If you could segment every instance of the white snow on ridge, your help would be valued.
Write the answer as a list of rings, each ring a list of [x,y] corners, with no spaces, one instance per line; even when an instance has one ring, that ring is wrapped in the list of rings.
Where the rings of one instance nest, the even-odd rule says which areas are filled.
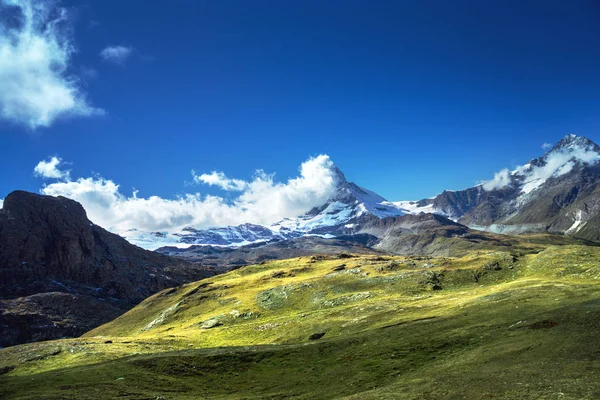
[[[369,190],[353,184],[349,184],[346,190],[354,197],[357,199],[356,203],[359,208],[359,213],[356,215],[359,216],[367,212],[381,218],[406,214],[406,212],[377,194]]]
[[[164,233],[156,233],[139,231],[134,229],[131,229],[119,235],[129,242],[145,249],[153,251],[161,247],[170,246],[185,249],[193,245],[194,244],[182,243],[181,238],[175,235]]]
[[[287,218],[271,226],[270,229],[280,233],[282,229],[294,231],[309,231],[309,230],[321,227],[332,226],[343,223],[351,218],[352,208],[347,204],[335,201],[329,204],[326,208],[316,215],[311,217],[305,216],[294,218]]]
[[[409,214],[416,214],[427,213],[442,214],[434,208],[433,203],[425,206],[419,206],[416,201],[398,201],[392,203],[397,207],[402,210]]]

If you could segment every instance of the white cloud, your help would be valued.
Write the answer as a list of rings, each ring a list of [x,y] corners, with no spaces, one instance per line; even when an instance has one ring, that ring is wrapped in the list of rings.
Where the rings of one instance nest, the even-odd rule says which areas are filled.
[[[192,171],[194,182],[199,183],[207,184],[211,186],[217,186],[224,190],[231,191],[242,191],[247,188],[248,184],[247,182],[242,180],[236,179],[230,179],[222,172],[218,172],[214,171],[209,174],[196,175],[195,171]]]
[[[65,32],[69,26],[69,19],[65,9],[53,7],[51,2],[27,0],[0,0],[0,14],[14,15],[15,18],[0,18],[0,118],[10,122],[27,126],[33,129],[50,126],[54,121],[60,118],[79,116],[88,116],[104,113],[99,109],[91,107],[87,102],[76,77],[68,73],[72,55],[76,50]]]
[[[162,231],[175,232],[186,226],[201,228],[252,223],[268,225],[287,217],[301,215],[316,206],[324,204],[334,192],[336,183],[336,176],[333,170],[333,163],[326,154],[305,161],[301,166],[299,176],[284,182],[274,182],[274,176],[258,171],[252,181],[245,182],[240,194],[232,202],[217,196],[202,196],[197,193],[184,195],[176,199],[165,199],[155,196],[144,198],[137,197],[135,192],[130,196],[123,194],[117,184],[110,180],[99,177],[82,178],[49,184],[41,190],[44,194],[56,196],[60,195],[76,200],[82,204],[93,222],[114,232],[123,232],[133,228],[145,231]]]
[[[544,150],[549,150],[553,147],[552,143],[550,143],[546,142],[541,145],[541,148]]]
[[[576,147],[561,151],[551,152],[545,159],[545,164],[540,166],[533,166],[521,172],[524,177],[524,184],[522,190],[524,193],[528,193],[542,185],[548,179],[552,177],[558,177],[568,173],[572,170],[576,162],[591,163],[595,163],[599,161],[599,154],[581,147]]]
[[[63,171],[58,168],[62,163],[62,160],[56,156],[50,158],[46,161],[43,160],[38,163],[34,169],[34,175],[44,178],[51,179],[62,179],[69,180],[70,176],[70,171]]]
[[[109,46],[103,49],[100,53],[101,58],[105,61],[110,62],[117,64],[123,64],[133,53],[134,48],[120,45],[115,46]]]
[[[503,188],[509,185],[511,181],[509,169],[504,169],[499,172],[495,173],[494,179],[493,179],[482,184],[483,190],[490,191]]]
[[[0,209],[4,208],[3,207],[3,205],[4,199],[0,199]]]

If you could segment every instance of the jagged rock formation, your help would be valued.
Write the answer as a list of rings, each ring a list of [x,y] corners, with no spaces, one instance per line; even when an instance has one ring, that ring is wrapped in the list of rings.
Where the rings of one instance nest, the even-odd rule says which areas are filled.
[[[207,268],[142,249],[90,222],[81,204],[67,198],[44,196],[17,190],[6,196],[0,215],[0,347],[30,341],[77,335],[113,318],[159,290],[211,275]]]

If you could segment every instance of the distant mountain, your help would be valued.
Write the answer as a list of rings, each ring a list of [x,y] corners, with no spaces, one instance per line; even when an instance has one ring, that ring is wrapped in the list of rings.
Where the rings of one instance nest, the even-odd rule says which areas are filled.
[[[380,241],[377,237],[367,234],[358,234],[356,235],[342,236],[328,239],[310,235],[291,239],[277,239],[267,242],[262,242],[239,246],[226,246],[194,245],[185,249],[174,247],[162,247],[155,251],[194,262],[199,262],[203,265],[211,267],[220,272],[225,272],[233,268],[272,260],[314,255],[337,255],[345,253],[358,254],[380,254],[380,251],[371,248]]]
[[[157,291],[213,274],[201,266],[142,249],[90,222],[81,204],[67,198],[46,196],[16,190],[7,196],[0,212],[0,347],[31,341],[78,335],[115,317]]]
[[[219,245],[226,246],[235,245],[239,246],[265,241],[290,239],[308,235],[319,235],[326,238],[357,233],[362,225],[366,222],[392,216],[405,215],[407,211],[398,207],[377,194],[369,190],[347,181],[344,175],[338,168],[334,167],[334,173],[336,184],[336,191],[325,204],[314,208],[305,214],[294,218],[286,218],[268,227],[250,224],[208,229],[196,229],[189,227],[177,233],[145,232],[133,230],[122,233],[122,236],[131,242],[145,248],[154,250],[164,246],[185,248],[191,245]]]
[[[373,249],[387,253],[405,255],[441,256],[463,256],[467,251],[490,249],[507,249],[512,246],[519,245],[518,241],[508,236],[487,233],[471,229],[440,215],[422,213],[417,215],[412,214],[396,217],[391,217],[369,222],[361,227],[360,232],[378,238],[378,242],[373,245]]]
[[[497,174],[494,180],[471,188],[459,191],[446,191],[433,198],[411,203],[412,212],[426,211],[439,213],[470,227],[500,233],[543,232],[565,234],[578,238],[595,241],[600,241],[600,146],[585,137],[573,135],[567,135],[542,157],[533,159],[528,163],[511,171],[506,170]],[[407,203],[396,203],[400,206]]]
[[[432,198],[416,201],[390,202],[378,194],[347,181],[343,173],[335,167],[334,172],[337,184],[335,192],[326,203],[298,217],[284,219],[268,227],[249,224],[223,228],[205,229],[187,228],[177,233],[149,233],[132,230],[122,235],[131,242],[148,249],[156,249],[163,246],[180,247],[199,245],[241,246],[254,243],[291,239],[311,235],[317,235],[328,238],[365,232],[365,227],[376,225],[383,219],[408,215],[432,214],[441,215],[472,229],[482,230],[497,233],[548,233],[565,234],[590,241],[600,241],[600,164],[600,147],[587,138],[574,135],[567,135],[542,157],[536,158],[512,171],[506,170],[499,172],[493,180],[464,190],[456,191],[446,191]]]

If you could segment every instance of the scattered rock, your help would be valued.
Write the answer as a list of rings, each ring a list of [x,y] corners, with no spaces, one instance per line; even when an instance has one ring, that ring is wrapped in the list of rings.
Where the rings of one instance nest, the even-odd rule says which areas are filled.
[[[239,318],[244,319],[258,318],[260,315],[260,313],[258,312],[254,312],[250,311],[248,312],[240,313]]]
[[[337,266],[336,266],[331,270],[336,271],[341,271],[346,269],[346,264],[342,264]]]
[[[502,268],[499,261],[495,260],[497,261],[492,261],[485,264],[483,268],[486,270],[491,271],[497,271],[502,270]]]
[[[386,265],[380,266],[375,269],[379,272],[396,271],[400,266],[399,262],[393,261],[392,262]]]
[[[309,336],[308,340],[310,340],[312,341],[321,339],[325,334],[325,332],[320,332],[322,333],[313,333],[313,334]]]
[[[441,280],[444,278],[444,273],[428,272],[426,274],[426,278],[421,283],[428,286],[433,290],[442,290]]]
[[[339,259],[347,259],[357,257],[355,256],[350,254],[344,253],[340,253],[338,256]]]
[[[282,278],[286,276],[286,275],[285,271],[274,271],[270,276],[270,278],[274,279],[275,278]]]
[[[217,319],[213,318],[203,322],[200,327],[203,329],[209,329],[217,327],[223,324]]]

